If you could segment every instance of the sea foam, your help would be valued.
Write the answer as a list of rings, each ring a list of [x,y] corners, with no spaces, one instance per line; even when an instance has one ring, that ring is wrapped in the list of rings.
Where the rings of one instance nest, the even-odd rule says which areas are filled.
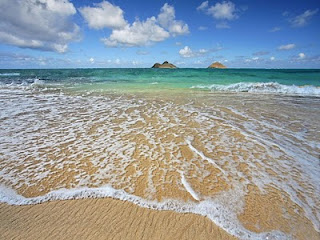
[[[203,200],[198,203],[188,202],[184,202],[176,200],[166,200],[161,202],[146,200],[140,197],[127,193],[123,190],[117,190],[108,185],[103,186],[96,188],[89,188],[87,187],[75,189],[58,189],[41,196],[29,198],[24,197],[20,195],[13,190],[1,184],[0,187],[0,202],[12,205],[23,205],[38,204],[50,201],[61,200],[83,199],[90,198],[102,198],[109,197],[120,200],[128,201],[143,207],[156,210],[171,210],[182,213],[192,213],[201,215],[207,217],[220,227],[229,233],[241,239],[256,240],[275,239],[280,240],[291,239],[291,237],[279,231],[275,231],[264,233],[255,233],[246,229],[236,220],[236,216],[217,201],[211,200]],[[228,198],[229,193],[225,193]]]
[[[0,73],[0,77],[3,76],[20,76],[20,73]]]
[[[276,82],[258,83],[253,83],[242,82],[228,85],[211,84],[213,85],[199,85],[193,86],[190,88],[206,89],[210,89],[211,91],[234,92],[239,92],[260,93],[264,93],[285,94],[290,95],[313,96],[320,96],[320,88],[313,86],[304,86],[286,85],[280,84]]]
[[[237,217],[244,208],[244,198],[248,184],[256,185],[263,194],[264,186],[271,186],[288,195],[291,200],[303,209],[307,218],[313,222],[315,230],[319,230],[319,193],[316,156],[319,151],[319,141],[315,138],[318,125],[314,125],[318,108],[301,108],[301,106],[316,106],[317,102],[305,103],[319,99],[300,98],[303,104],[295,104],[296,98],[277,96],[280,100],[265,97],[264,101],[257,101],[254,94],[240,98],[239,106],[236,98],[219,98],[210,94],[201,105],[189,99],[183,103],[156,99],[130,98],[123,96],[89,96],[23,93],[4,89],[0,91],[0,149],[2,154],[0,158],[4,166],[0,172],[3,184],[0,190],[0,201],[15,205],[40,203],[53,200],[109,197],[129,201],[144,207],[162,210],[170,210],[200,214],[206,216],[223,229],[242,239],[289,239],[280,232],[258,234],[253,233],[243,227]],[[227,179],[227,184],[233,189],[211,193],[201,190],[197,181],[213,189]],[[137,179],[145,175],[146,186],[144,195],[134,196]],[[166,189],[183,191],[191,202],[179,200],[179,197],[167,195]],[[155,201],[158,188],[163,188],[162,192],[164,201]],[[37,189],[29,199],[24,191],[29,187]],[[246,171],[239,170],[239,163],[247,164]],[[187,149],[190,155],[184,158],[182,149]],[[150,165],[146,171],[143,161],[147,161]],[[136,169],[129,174],[126,169],[131,167]],[[298,126],[291,130],[289,123],[293,123]],[[39,189],[43,187],[47,193],[43,195]],[[276,115],[272,115],[273,111],[282,112]],[[49,182],[49,189],[45,187],[45,182]],[[177,178],[166,178],[166,174]],[[273,175],[267,171],[272,169]],[[55,176],[59,177],[55,180],[51,181]],[[13,189],[18,189],[19,195]],[[164,172],[160,177],[159,171]],[[211,180],[205,183],[206,178]]]

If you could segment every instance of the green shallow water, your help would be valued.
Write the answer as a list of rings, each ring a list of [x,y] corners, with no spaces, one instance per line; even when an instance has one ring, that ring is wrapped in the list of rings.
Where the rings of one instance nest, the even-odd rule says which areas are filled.
[[[116,69],[50,69],[8,70],[4,69],[0,70],[0,87],[26,87],[30,86],[33,88],[49,90],[56,90],[67,93],[79,93],[81,94],[110,92],[115,93],[153,93],[168,94],[198,92],[239,92],[262,93],[313,96],[320,97],[320,69],[213,69],[124,69],[118,68]]]
[[[225,85],[243,82],[257,83],[258,82],[276,82],[285,85],[295,85],[300,86],[307,85],[320,86],[320,70],[318,69],[237,69],[136,69],[119,69],[49,69],[27,70],[8,70],[4,69],[0,70],[0,82],[7,82],[21,80],[21,81],[36,78],[42,79],[47,83],[63,83],[104,84],[113,86],[116,85],[120,87],[134,87],[134,85],[141,87],[147,87],[144,85],[151,85],[157,83],[161,86],[166,86],[172,88],[189,88],[196,85],[203,84],[220,84]]]

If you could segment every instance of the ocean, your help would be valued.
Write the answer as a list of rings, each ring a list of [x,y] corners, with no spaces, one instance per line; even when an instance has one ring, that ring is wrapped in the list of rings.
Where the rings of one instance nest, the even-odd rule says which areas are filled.
[[[320,224],[320,70],[274,69],[64,69],[12,70],[0,69],[0,202],[16,205],[34,204],[55,200],[109,197],[129,201],[144,207],[160,210],[169,210],[199,214],[207,217],[229,233],[241,239],[293,239],[313,231],[319,236]]]

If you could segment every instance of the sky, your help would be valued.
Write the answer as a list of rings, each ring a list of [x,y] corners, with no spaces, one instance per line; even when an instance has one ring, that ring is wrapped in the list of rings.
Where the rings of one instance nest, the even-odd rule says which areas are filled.
[[[194,0],[137,0],[115,0],[111,1],[83,0],[0,0],[0,68],[116,68],[120,67],[131,68],[149,68],[156,62],[168,61],[181,68],[189,67],[198,68],[208,67],[211,63],[218,61],[231,68],[320,68],[320,0],[267,0],[200,1]]]

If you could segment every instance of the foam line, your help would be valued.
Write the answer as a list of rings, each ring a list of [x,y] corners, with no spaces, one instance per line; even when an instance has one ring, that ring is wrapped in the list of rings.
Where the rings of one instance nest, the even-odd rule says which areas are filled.
[[[276,82],[265,82],[267,83],[261,82],[254,83],[242,82],[239,83],[224,85],[215,84],[209,85],[199,85],[193,86],[190,88],[209,89],[215,91],[238,92],[262,93],[270,93],[283,94],[292,95],[313,96],[320,96],[320,88],[313,86],[302,86],[290,85],[292,86],[280,84]]]
[[[183,173],[181,171],[180,173],[181,177],[181,181],[183,185],[187,191],[195,200],[200,201],[200,199],[198,195],[193,189],[189,183],[187,181]]]
[[[188,140],[186,140],[186,142],[191,150],[201,157],[202,158],[206,160],[212,164],[217,168],[224,174],[226,174],[226,173],[221,167],[216,164],[214,160],[204,155],[203,152],[202,152],[198,150],[193,146],[192,145],[190,141]]]
[[[0,76],[20,76],[20,73],[0,73]]]
[[[12,205],[25,205],[38,204],[49,201],[60,200],[82,199],[89,198],[99,198],[110,197],[116,199],[128,201],[143,207],[158,210],[171,210],[183,213],[193,213],[208,217],[211,220],[217,225],[222,228],[228,233],[241,239],[255,240],[274,239],[284,240],[289,239],[287,235],[279,231],[275,231],[266,233],[257,233],[251,232],[243,227],[236,219],[235,215],[216,201],[210,200],[205,200],[198,203],[186,203],[175,200],[168,200],[161,202],[146,200],[134,195],[126,193],[124,190],[117,190],[108,185],[106,185],[96,188],[88,188],[88,187],[73,189],[61,189],[52,191],[44,195],[30,198],[23,197],[17,193],[12,189],[0,184],[0,202]]]

